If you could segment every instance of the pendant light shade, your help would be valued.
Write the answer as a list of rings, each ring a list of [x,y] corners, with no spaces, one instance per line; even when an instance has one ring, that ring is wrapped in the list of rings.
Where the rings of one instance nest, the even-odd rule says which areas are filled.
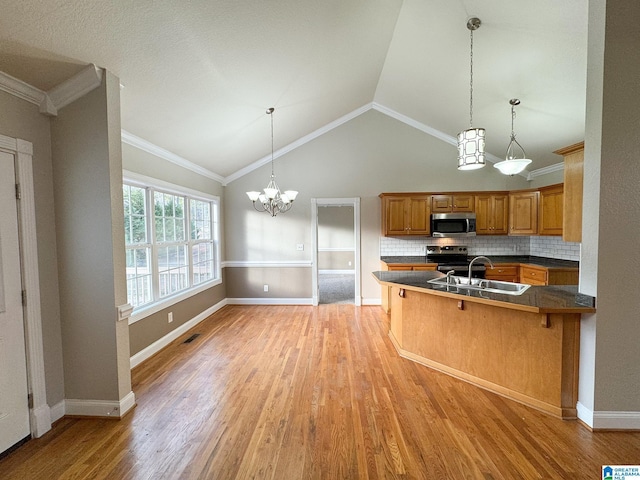
[[[299,192],[292,190],[287,190],[282,194],[275,180],[274,167],[274,144],[273,121],[273,113],[275,109],[272,107],[265,112],[271,116],[271,176],[267,186],[263,189],[263,193],[256,191],[250,191],[246,193],[252,202],[255,209],[260,212],[268,212],[273,218],[279,213],[287,212],[291,207]]]
[[[511,133],[510,140],[504,161],[494,164],[494,167],[498,169],[503,175],[513,175],[521,173],[533,160],[526,158],[526,154],[522,146],[518,143],[514,132],[515,106],[520,104],[520,99],[511,99],[510,101],[512,118],[511,123]],[[520,156],[518,156],[517,150],[520,150]]]
[[[481,128],[470,128],[459,133],[457,137],[458,141],[458,170],[472,170],[484,167],[485,163],[484,157],[485,153],[485,129]]]
[[[469,129],[460,132],[457,137],[458,155],[458,170],[473,170],[484,167],[486,163],[485,158],[485,128],[473,128],[473,32],[479,28],[481,24],[480,18],[472,17],[467,22],[467,27],[470,31],[470,108],[469,112],[470,116]]]

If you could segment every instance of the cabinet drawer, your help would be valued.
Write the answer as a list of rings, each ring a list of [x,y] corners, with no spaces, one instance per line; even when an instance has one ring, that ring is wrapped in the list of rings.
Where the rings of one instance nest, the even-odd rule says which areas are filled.
[[[495,265],[494,268],[486,267],[485,275],[488,277],[489,275],[494,276],[508,276],[513,277],[518,276],[518,266],[507,266]]]
[[[411,268],[415,271],[435,271],[437,268],[437,264],[424,264],[424,265],[417,266],[419,265],[415,265]]]
[[[389,271],[408,271],[412,270],[412,269],[411,265],[397,265],[399,266],[393,265],[389,265],[388,268]]]
[[[522,266],[520,269],[520,282],[533,285],[546,285],[548,278],[548,270],[543,268],[539,268],[528,266]]]

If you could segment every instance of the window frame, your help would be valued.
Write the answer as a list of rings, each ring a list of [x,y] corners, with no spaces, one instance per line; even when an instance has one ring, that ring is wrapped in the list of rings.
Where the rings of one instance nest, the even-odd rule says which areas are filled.
[[[151,244],[152,286],[153,301],[135,308],[129,320],[130,325],[199,293],[222,283],[221,232],[221,218],[220,197],[195,190],[136,173],[123,170],[123,178],[122,183],[145,189],[147,205],[147,232],[148,240]],[[185,219],[185,241],[187,245],[187,255],[189,268],[188,277],[189,287],[164,297],[159,297],[158,284],[158,249],[161,244],[156,243],[155,232],[155,215],[154,192],[160,192],[185,197],[184,215]],[[211,204],[211,237],[214,268],[214,278],[194,285],[193,280],[191,244],[195,242],[191,237],[191,231],[189,222],[190,210],[190,199],[207,202]]]

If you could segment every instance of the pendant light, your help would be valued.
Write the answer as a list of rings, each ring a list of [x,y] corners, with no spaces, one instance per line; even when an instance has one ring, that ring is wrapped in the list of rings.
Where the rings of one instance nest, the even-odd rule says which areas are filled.
[[[470,128],[459,133],[457,137],[458,153],[458,170],[474,170],[485,166],[485,129],[481,128],[473,128],[473,32],[479,28],[481,24],[480,18],[472,17],[467,22],[467,27],[470,31]]]
[[[515,110],[515,106],[520,104],[520,99],[511,99],[509,102],[511,106],[511,136],[504,161],[494,164],[495,168],[499,169],[502,174],[509,175],[514,175],[523,171],[533,160],[526,158],[526,154],[522,146],[517,142],[514,130]],[[521,152],[521,158],[516,157],[516,148],[519,148]]]
[[[274,144],[273,113],[275,109],[272,107],[265,112],[271,116],[271,175],[270,180],[262,193],[255,191],[246,192],[249,198],[252,202],[255,209],[260,212],[268,212],[273,218],[279,213],[286,213],[290,208],[299,192],[292,190],[287,190],[282,194],[275,180],[274,167]]]

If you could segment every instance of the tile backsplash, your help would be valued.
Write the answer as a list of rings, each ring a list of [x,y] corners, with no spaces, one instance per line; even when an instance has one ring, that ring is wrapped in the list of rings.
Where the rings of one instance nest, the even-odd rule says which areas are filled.
[[[421,256],[426,254],[425,245],[467,245],[469,255],[531,255],[559,259],[579,261],[580,257],[580,243],[563,242],[560,237],[542,236],[478,236],[459,238],[408,237],[380,237],[380,256]]]

